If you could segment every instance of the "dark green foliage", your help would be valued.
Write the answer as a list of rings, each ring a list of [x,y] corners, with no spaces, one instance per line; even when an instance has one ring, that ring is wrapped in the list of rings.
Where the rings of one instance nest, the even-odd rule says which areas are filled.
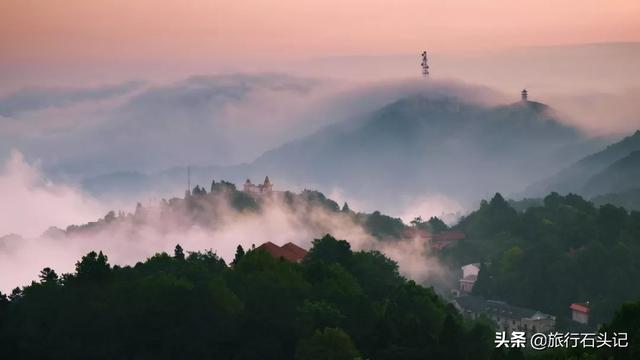
[[[427,222],[430,228],[433,232],[439,232],[443,231],[448,230],[449,227],[440,219],[437,217],[431,217]]]
[[[437,217],[431,217],[426,223],[421,217],[417,217],[410,222],[412,226],[424,230],[428,231],[432,233],[436,233],[444,231],[450,229],[442,220]]]
[[[218,192],[232,191],[236,191],[236,187],[233,183],[222,180],[221,182],[216,183],[215,180],[212,180],[210,191],[211,193]]]
[[[243,192],[239,191],[231,191],[229,197],[230,195],[230,202],[233,208],[239,211],[252,210],[258,210],[259,206],[255,199],[249,195]]]
[[[512,200],[508,200],[509,205],[514,209],[519,212],[523,212],[527,210],[528,208],[542,206],[543,204],[543,199],[541,198],[523,198],[525,199],[517,200],[518,201]]]
[[[382,214],[378,211],[375,211],[367,216],[364,225],[367,230],[373,235],[379,238],[400,238],[405,227],[401,219],[392,217]]]
[[[358,359],[360,355],[348,334],[338,328],[326,328],[322,330],[318,330],[309,338],[301,340],[298,346],[295,357],[298,360],[351,360]]]
[[[6,318],[9,306],[9,299],[6,295],[1,292],[0,293],[0,329],[2,329]],[[0,333],[0,337],[2,335],[1,331]],[[2,354],[0,349],[0,355]]]
[[[182,247],[178,244],[175,246],[174,253],[174,258],[178,259],[179,260],[184,260],[185,258],[184,252]]]
[[[100,251],[99,253],[93,251],[82,257],[81,261],[77,262],[75,266],[77,276],[75,277],[80,280],[93,281],[103,280],[110,276],[110,265],[109,267],[107,256]]]
[[[198,185],[196,185],[192,192],[193,196],[202,196],[207,194],[206,190]]]
[[[568,317],[570,303],[590,301],[592,305],[591,321],[595,324],[607,322],[623,302],[640,298],[640,269],[637,265],[640,254],[640,213],[632,212],[610,205],[605,205],[598,208],[578,195],[570,194],[565,197],[553,192],[545,198],[542,205],[529,207],[523,212],[515,212],[498,193],[490,202],[483,202],[481,208],[460,221],[459,227],[467,234],[467,238],[444,251],[443,255],[456,265],[477,262],[484,263],[473,291],[485,297],[503,300],[518,305],[541,310],[559,317]]]
[[[333,212],[336,212],[340,210],[339,205],[334,201],[330,199],[326,198],[324,194],[318,191],[309,190],[306,189],[298,196],[303,200],[310,206],[318,206]]]
[[[45,284],[56,283],[58,280],[58,276],[54,270],[50,268],[46,267],[40,273],[39,277],[41,281],[41,283]]]
[[[104,254],[91,252],[76,264],[76,273],[57,277],[52,269],[43,269],[40,281],[15,291],[9,299],[0,293],[0,358],[16,360],[25,359],[350,359],[358,358],[393,359],[455,358],[466,359],[489,359],[492,347],[490,326],[464,322],[454,308],[441,300],[433,290],[405,280],[398,274],[397,265],[378,252],[352,252],[348,243],[328,235],[315,241],[307,259],[300,264],[274,258],[265,252],[252,250],[237,258],[234,266],[230,268],[212,252],[192,252],[185,256],[171,256],[163,252],[131,267],[110,266]]]
[[[326,235],[321,239],[315,239],[313,242],[313,246],[303,261],[307,264],[314,264],[319,262],[330,263],[337,263],[348,267],[351,263],[353,256],[349,243],[344,240],[337,240],[330,235]]]
[[[240,245],[238,245],[236,251],[232,264],[237,264],[242,258],[245,254],[245,252],[242,246]]]
[[[622,360],[640,359],[640,301],[623,304],[621,308],[617,310],[613,319],[609,324],[604,326],[601,331],[611,334],[624,332],[628,334],[628,339],[629,347],[616,349],[601,349],[599,352],[600,358],[611,357]]]

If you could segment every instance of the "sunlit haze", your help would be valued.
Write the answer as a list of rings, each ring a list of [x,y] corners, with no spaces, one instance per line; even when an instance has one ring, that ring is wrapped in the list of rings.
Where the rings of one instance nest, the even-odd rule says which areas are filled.
[[[484,52],[514,48],[610,42],[640,42],[640,2],[631,0],[537,1],[523,3],[499,0],[410,1],[351,0],[269,1],[169,0],[160,2],[152,0],[50,0],[5,0],[0,3],[0,79],[19,86],[15,70],[22,69],[21,78],[34,86],[31,72],[49,82],[93,79],[104,80],[115,74],[137,75],[221,71],[226,70],[267,69],[283,62],[334,56],[412,54],[423,47],[437,53]]]

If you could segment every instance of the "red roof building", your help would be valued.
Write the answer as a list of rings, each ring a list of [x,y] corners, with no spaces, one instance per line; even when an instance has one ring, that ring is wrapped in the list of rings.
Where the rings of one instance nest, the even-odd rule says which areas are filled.
[[[435,249],[440,250],[460,240],[465,239],[465,233],[459,230],[447,230],[449,231],[444,231],[434,234],[431,241],[431,247]]]
[[[403,238],[413,239],[416,238],[429,242],[432,249],[440,250],[458,241],[466,238],[465,233],[459,230],[451,230],[443,231],[433,234],[426,230],[414,227],[408,227],[403,232]]]
[[[278,258],[282,258],[289,261],[298,263],[302,261],[308,252],[302,248],[297,245],[290,242],[282,246],[279,246],[271,242],[266,242],[255,249],[262,250],[270,254],[274,257]]]
[[[429,231],[415,227],[407,227],[403,232],[403,237],[408,239],[412,239],[416,238],[424,240],[429,240],[432,238],[432,234]]]
[[[587,304],[578,303],[574,303],[570,305],[570,309],[574,311],[577,311],[583,313],[587,313],[587,315],[590,311],[590,309]]]
[[[454,241],[461,240],[465,238],[465,233],[459,230],[449,230],[447,231],[442,231],[433,235],[433,241]]]
[[[572,312],[572,320],[584,324],[588,324],[589,321],[590,305],[587,301],[587,303],[574,303],[569,306]]]

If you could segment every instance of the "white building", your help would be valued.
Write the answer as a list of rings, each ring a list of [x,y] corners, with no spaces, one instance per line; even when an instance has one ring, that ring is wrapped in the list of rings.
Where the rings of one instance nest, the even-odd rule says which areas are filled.
[[[464,316],[472,319],[476,319],[482,315],[488,318],[494,322],[498,330],[507,332],[516,331],[523,331],[529,334],[539,332],[548,332],[554,329],[556,320],[554,316],[543,313],[539,311],[511,305],[503,301],[491,300],[486,300],[480,297],[468,295],[459,297],[454,300],[454,305]]]
[[[459,281],[460,285],[460,290],[461,294],[467,294],[471,292],[476,281],[480,270],[480,263],[471,263],[473,264],[468,264],[461,267],[462,273],[462,277]]]

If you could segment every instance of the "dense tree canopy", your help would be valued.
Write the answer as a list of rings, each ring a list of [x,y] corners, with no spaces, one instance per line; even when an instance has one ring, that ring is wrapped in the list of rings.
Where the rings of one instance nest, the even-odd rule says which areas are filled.
[[[570,194],[566,196],[553,193],[546,197],[541,205],[530,207],[523,212],[517,212],[498,194],[489,202],[484,201],[479,209],[460,221],[458,227],[467,233],[467,238],[451,248],[446,249],[443,255],[455,265],[476,262],[484,263],[473,292],[486,297],[503,300],[519,305],[542,310],[563,317],[568,317],[570,303],[590,301],[592,305],[592,319],[594,324],[608,322],[622,302],[640,299],[640,268],[638,260],[640,256],[640,213],[609,205],[597,207],[577,195]]]
[[[77,263],[75,273],[58,277],[52,269],[43,269],[39,281],[16,291],[12,297],[0,296],[0,357],[10,359],[350,359],[357,357],[383,359],[462,358],[489,359],[492,347],[490,326],[465,322],[453,307],[440,299],[433,291],[401,277],[396,264],[377,251],[353,252],[347,242],[326,236],[314,241],[307,258],[299,264],[275,258],[260,250],[251,250],[237,257],[233,267],[229,267],[212,252],[195,252],[186,254],[177,245],[174,257],[163,252],[131,267],[111,266],[103,253],[90,252]]]

